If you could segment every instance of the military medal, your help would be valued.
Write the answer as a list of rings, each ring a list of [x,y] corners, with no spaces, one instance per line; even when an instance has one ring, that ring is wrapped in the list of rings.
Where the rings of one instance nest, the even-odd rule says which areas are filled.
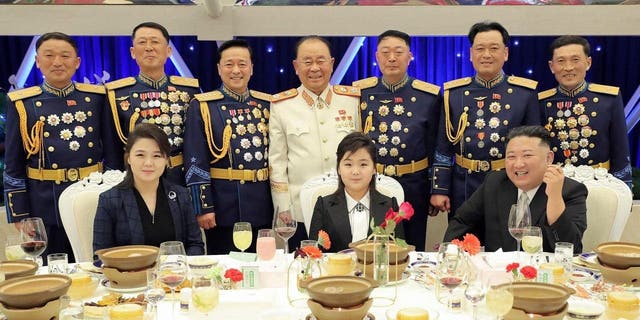
[[[398,149],[396,148],[391,148],[389,151],[389,155],[393,157],[397,157],[399,153]]]
[[[477,135],[478,140],[479,138],[479,142],[477,144],[479,148],[484,148],[485,144],[485,142],[483,140],[486,136],[485,132],[478,132]]]
[[[475,124],[474,124],[476,128],[480,130],[484,128],[485,127],[485,123],[484,119],[480,118],[475,120]]]
[[[256,131],[256,126],[252,123],[248,123],[247,126],[247,130],[250,134],[254,134]]]
[[[56,126],[59,124],[60,120],[60,119],[57,114],[52,114],[47,117],[47,123],[52,126]]]
[[[378,142],[381,144],[386,144],[388,141],[388,136],[385,134],[380,134],[378,137]]]
[[[246,127],[242,124],[240,124],[236,126],[236,133],[240,135],[244,135],[246,132]]]
[[[243,149],[247,149],[251,146],[251,142],[247,138],[243,138],[242,140],[241,138],[240,145]]]
[[[69,147],[72,151],[76,151],[79,150],[80,146],[80,144],[79,142],[74,140],[69,143]]]
[[[583,148],[586,148],[589,144],[588,140],[585,138],[581,138],[579,141],[579,146]]]
[[[172,134],[172,130],[171,127],[167,126],[163,126],[162,128],[166,135],[168,136]],[[177,126],[176,128],[178,128]]]
[[[391,143],[394,145],[399,145],[401,141],[401,139],[397,136],[393,136],[391,139]]]
[[[484,106],[484,101],[480,100],[481,101],[477,101],[477,105],[478,109],[476,113],[478,117],[482,117],[484,115],[484,111],[482,109]]]
[[[584,112],[585,108],[583,104],[582,103],[578,103],[573,106],[573,110],[574,114],[578,115],[582,115]]]
[[[254,156],[256,160],[261,161],[263,159],[263,155],[260,151],[256,151]]]
[[[489,106],[489,110],[493,113],[497,113],[501,110],[501,106],[499,102],[497,101],[493,101]]]
[[[162,102],[160,106],[161,111],[164,113],[168,113],[170,111],[170,107],[169,106],[166,102]]]
[[[499,153],[499,149],[496,147],[491,147],[489,151],[489,155],[493,157],[498,157]]]
[[[569,142],[565,141],[562,141],[560,144],[560,148],[563,150],[568,150],[569,148]]]
[[[396,120],[391,123],[391,130],[394,132],[399,132],[402,128],[402,124],[398,121]]]
[[[580,132],[576,129],[574,128],[569,131],[569,138],[573,140],[579,138],[580,134]]]
[[[120,102],[120,106],[123,111],[127,111],[129,109],[130,105],[129,101],[128,100],[124,100]]]
[[[64,129],[60,131],[59,135],[61,139],[67,141],[73,136],[72,132],[68,129]]]
[[[381,105],[378,110],[380,116],[384,117],[388,115],[389,113],[389,109],[387,105]]]
[[[262,140],[261,138],[257,136],[253,136],[252,139],[252,144],[256,147],[260,147],[262,144]]]
[[[499,126],[500,122],[500,120],[496,117],[492,117],[489,121],[489,127],[493,129],[495,129]]]
[[[160,92],[160,97],[162,100],[166,100],[167,98],[167,93],[165,92]]]
[[[567,140],[568,136],[568,133],[564,130],[560,130],[562,131],[558,131],[557,135],[559,140],[562,141],[563,141]]]
[[[564,128],[566,123],[565,123],[564,119],[556,119],[555,122],[555,128],[558,129],[562,129]]]
[[[585,126],[589,124],[589,118],[588,116],[583,114],[578,117],[578,122],[581,126]]]
[[[497,133],[495,132],[490,134],[490,140],[495,143],[496,141],[497,143],[500,139],[500,135]]]
[[[566,122],[567,126],[570,128],[575,128],[577,126],[578,122],[576,118],[574,117],[569,117]]]
[[[190,97],[188,92],[181,92],[180,95],[180,100],[185,103],[188,103],[190,99]]]
[[[74,117],[71,113],[65,112],[67,113],[63,113],[62,116],[61,120],[66,124],[71,124],[73,122],[74,118]]]
[[[388,126],[386,122],[380,122],[379,127],[379,131],[382,133],[386,133],[388,129]]]
[[[148,107],[148,103],[146,101],[142,101],[140,104],[140,107],[144,109],[146,109]]]
[[[588,158],[589,154],[589,151],[585,149],[581,149],[579,152],[579,156],[584,159]]]
[[[403,114],[404,112],[404,106],[403,106],[400,104],[396,104],[393,109],[394,114],[395,114],[399,116]]]
[[[585,138],[589,138],[592,134],[593,133],[591,128],[588,126],[586,126],[581,129],[581,136]]]
[[[258,108],[254,108],[252,111],[252,113],[254,117],[254,118],[258,119],[262,117],[262,113],[261,112]]]
[[[379,147],[378,154],[383,157],[387,155],[388,153],[387,149],[385,147],[381,147],[380,149]]]
[[[177,92],[173,91],[168,93],[168,98],[170,102],[174,103],[178,101],[179,99],[179,94]]]
[[[182,133],[182,128],[179,126],[175,126],[173,129],[173,133],[177,135],[181,135]]]

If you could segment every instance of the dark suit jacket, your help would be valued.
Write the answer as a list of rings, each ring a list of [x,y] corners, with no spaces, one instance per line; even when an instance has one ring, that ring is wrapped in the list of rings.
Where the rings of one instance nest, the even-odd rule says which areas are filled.
[[[318,230],[323,230],[328,233],[332,243],[329,252],[337,252],[348,248],[349,243],[351,243],[352,237],[351,228],[349,219],[346,198],[343,190],[337,194],[333,194],[323,197],[318,197],[314,210],[310,225],[309,238],[317,240]],[[385,215],[389,208],[393,208],[394,212],[398,210],[398,206],[396,198],[390,198],[381,194],[375,190],[370,190],[370,217],[374,217],[374,222],[376,226],[380,225],[384,220]],[[402,223],[396,226],[395,232],[397,237],[404,238],[404,233]]]
[[[516,250],[517,243],[508,230],[508,219],[510,207],[517,202],[517,188],[507,177],[506,172],[502,170],[488,175],[483,183],[461,207],[456,212],[448,227],[444,237],[444,241],[460,238],[474,227],[478,227],[485,232],[484,239],[480,239],[487,251],[494,251],[501,248],[505,251],[512,251]],[[565,177],[563,186],[562,195],[566,207],[563,213],[553,225],[548,224],[546,214],[547,196],[545,192],[546,186],[545,182],[540,186],[530,204],[530,210],[532,218],[532,225],[538,226],[542,229],[543,237],[543,251],[548,252],[553,252],[557,241],[574,243],[574,252],[578,253],[582,252],[582,236],[587,226],[586,215],[586,205],[587,189],[583,184]]]
[[[97,211],[94,221],[93,242],[94,251],[100,249],[124,245],[143,244],[145,239],[136,199],[132,188],[121,188],[115,187],[101,194],[100,193]],[[199,228],[194,214],[190,195],[184,187],[173,184],[163,179],[164,188],[175,229],[176,240],[183,242],[187,255],[204,255],[204,246]]]

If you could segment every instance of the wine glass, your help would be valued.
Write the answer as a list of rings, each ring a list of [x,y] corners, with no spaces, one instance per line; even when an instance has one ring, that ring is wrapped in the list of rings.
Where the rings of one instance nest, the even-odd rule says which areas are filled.
[[[25,254],[31,257],[31,258],[35,263],[37,261],[37,257],[41,255],[45,250],[47,246],[47,235],[42,218],[26,218],[21,221],[20,234],[20,245]]]
[[[503,284],[495,285],[496,284],[489,286],[485,296],[487,309],[492,315],[495,315],[497,320],[508,313],[511,309],[513,305],[513,300],[514,298],[510,288],[510,284]]]
[[[243,252],[251,246],[252,240],[252,233],[251,224],[248,222],[235,222],[233,228],[233,240],[234,244],[239,250]]]
[[[186,277],[188,270],[187,258],[183,244],[179,241],[168,241],[160,244],[158,259],[158,273],[159,281],[169,287],[171,291],[171,297],[175,298],[175,290],[179,285],[183,283]],[[175,304],[172,300],[172,315],[175,311]]]
[[[476,277],[476,278],[470,281],[467,286],[464,292],[466,298],[472,303],[473,309],[473,320],[477,320],[477,303],[483,299],[485,295],[487,290],[486,283],[480,280],[480,277]]]
[[[528,205],[521,205],[515,204],[511,206],[511,207],[508,219],[508,230],[512,237],[514,237],[517,243],[517,253],[519,258],[520,244],[521,239],[522,241],[523,233],[525,228],[531,226],[531,216],[530,211]],[[520,213],[522,217],[518,221],[518,214]]]
[[[463,253],[457,245],[450,243],[443,243],[439,249],[438,256],[437,276],[439,280],[439,282],[447,288],[449,292],[449,296],[447,304],[450,309],[452,307],[453,290],[464,281],[467,267],[466,262],[464,258]]]
[[[27,255],[22,251],[21,244],[22,242],[19,234],[6,235],[5,249],[4,249],[6,259],[10,261],[24,259]]]
[[[274,216],[273,228],[278,236],[284,240],[284,250],[285,254],[289,253],[288,239],[292,237],[295,233],[297,229],[297,222],[294,218],[290,210],[284,211],[279,211],[277,207]]]
[[[146,270],[147,283],[147,287],[145,293],[145,298],[151,307],[151,311],[154,319],[157,319],[157,303],[165,298],[165,293],[164,289],[158,285],[158,271],[157,267],[153,267]]]
[[[522,240],[522,246],[525,252],[527,252],[530,256],[530,264],[532,264],[533,257],[541,251],[543,242],[542,233],[541,228],[536,226],[531,226],[524,229]]]
[[[219,301],[219,291],[215,280],[205,276],[201,276],[192,278],[192,300],[194,308],[199,312],[204,313],[206,318],[208,317],[208,313],[212,310],[218,305]]]
[[[275,255],[276,249],[275,234],[272,229],[260,229],[258,232],[256,250],[257,255],[260,260],[271,260]]]

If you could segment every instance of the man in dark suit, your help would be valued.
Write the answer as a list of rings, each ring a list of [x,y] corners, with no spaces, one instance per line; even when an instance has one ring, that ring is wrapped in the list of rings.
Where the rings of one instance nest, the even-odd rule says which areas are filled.
[[[507,227],[510,207],[526,193],[529,203],[531,215],[531,224],[542,228],[544,252],[553,252],[557,241],[574,243],[574,252],[578,253],[582,251],[582,235],[586,228],[586,204],[587,190],[584,185],[564,176],[561,167],[552,164],[554,154],[550,149],[551,139],[548,131],[540,126],[525,126],[512,129],[507,138],[505,171],[494,172],[488,175],[478,189],[460,208],[450,222],[443,241],[459,238],[474,228],[484,231],[485,237],[481,240],[487,251],[494,251],[501,248],[505,251],[515,250],[516,242],[509,232]]]

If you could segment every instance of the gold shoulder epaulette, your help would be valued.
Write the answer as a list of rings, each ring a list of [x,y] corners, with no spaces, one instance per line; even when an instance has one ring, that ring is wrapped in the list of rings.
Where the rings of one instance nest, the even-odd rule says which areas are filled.
[[[538,100],[542,100],[550,97],[553,96],[557,93],[557,89],[555,88],[554,88],[541,92],[538,93]]]
[[[416,79],[412,81],[412,87],[418,90],[429,93],[434,95],[438,95],[440,90],[440,87],[430,83]]]
[[[106,89],[109,90],[113,90],[128,86],[134,85],[136,83],[136,79],[133,77],[128,77],[122,79],[116,80],[105,84]]]
[[[271,101],[271,95],[259,91],[251,90],[250,89],[250,93],[254,98],[266,101]]]
[[[271,98],[271,102],[277,102],[289,99],[295,97],[298,93],[297,89],[293,88],[273,95]]]
[[[592,83],[588,85],[588,90],[594,92],[607,94],[612,95],[618,95],[620,90],[619,87],[604,85],[597,84],[593,83]]]
[[[523,87],[529,88],[535,90],[537,87],[538,82],[534,80],[529,79],[515,76],[510,76],[507,78],[507,82],[511,84],[517,85]]]
[[[205,92],[207,93],[196,94],[195,93],[194,98],[201,102],[210,101],[220,100],[220,99],[224,98],[224,97],[221,91],[215,90],[216,91]]]
[[[101,94],[105,94],[106,92],[105,87],[101,85],[88,84],[84,83],[76,83],[75,86],[77,90],[84,92],[94,93]]]
[[[472,79],[471,77],[464,77],[466,78],[462,78],[450,81],[444,83],[444,90],[447,90],[462,86],[467,85],[471,83]]]
[[[353,82],[352,85],[361,89],[365,89],[370,88],[376,86],[378,82],[378,78],[376,77],[370,77],[364,79],[358,80]]]
[[[189,78],[177,76],[170,76],[169,81],[173,84],[190,87],[199,88],[199,83],[198,79],[193,78]]]
[[[360,92],[360,88],[355,87],[351,86],[339,85],[333,85],[333,90],[336,94],[343,95],[351,96],[360,97],[361,93]]]
[[[8,95],[9,99],[13,102],[38,95],[42,93],[42,88],[38,86],[33,86],[31,87],[14,91],[8,93]]]

